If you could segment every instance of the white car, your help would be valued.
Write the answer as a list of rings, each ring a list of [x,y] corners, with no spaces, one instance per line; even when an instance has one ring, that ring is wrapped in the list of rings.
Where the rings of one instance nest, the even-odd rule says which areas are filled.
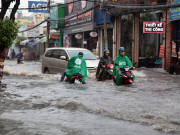
[[[86,49],[80,48],[48,48],[45,53],[42,57],[42,73],[52,73],[50,74],[60,73],[64,72],[68,62],[68,60],[75,56],[77,56],[79,52],[83,52],[84,56],[83,57],[86,61],[88,71],[91,72],[95,72],[98,66],[99,61],[93,53]]]

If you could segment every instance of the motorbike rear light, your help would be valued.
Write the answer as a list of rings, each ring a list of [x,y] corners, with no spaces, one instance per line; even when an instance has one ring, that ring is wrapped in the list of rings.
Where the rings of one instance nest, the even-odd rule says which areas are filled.
[[[109,67],[112,69],[115,67],[112,65]]]

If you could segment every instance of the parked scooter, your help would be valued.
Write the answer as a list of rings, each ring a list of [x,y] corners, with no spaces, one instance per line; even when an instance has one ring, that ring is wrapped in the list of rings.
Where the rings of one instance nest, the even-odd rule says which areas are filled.
[[[111,74],[113,73],[113,69],[114,65],[113,64],[109,64],[108,66],[107,64],[101,73],[99,77],[100,82],[101,81],[109,79],[113,79],[115,77]]]

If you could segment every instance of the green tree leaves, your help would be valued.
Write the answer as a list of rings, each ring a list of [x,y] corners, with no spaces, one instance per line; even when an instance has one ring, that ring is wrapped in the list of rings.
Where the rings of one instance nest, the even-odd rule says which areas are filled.
[[[3,19],[5,20],[0,20],[0,51],[1,51],[5,48],[9,48],[11,46],[13,42],[16,38],[18,34],[17,35],[18,31],[18,27],[19,28],[16,22],[13,21],[8,18]]]

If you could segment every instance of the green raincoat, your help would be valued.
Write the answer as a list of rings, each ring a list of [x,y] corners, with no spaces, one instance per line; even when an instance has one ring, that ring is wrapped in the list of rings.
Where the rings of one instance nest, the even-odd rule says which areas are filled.
[[[83,76],[82,81],[84,81],[87,76],[87,71],[86,62],[82,56],[74,56],[76,57],[72,57],[68,62],[68,64],[65,70],[67,78],[68,79],[70,79],[73,75],[77,74],[81,74]]]
[[[120,85],[121,83],[121,79],[119,75],[121,71],[116,71],[116,68],[123,68],[125,66],[133,67],[131,60],[126,56],[125,55],[123,56],[120,55],[116,57],[113,70],[113,76],[116,76],[116,85]],[[133,77],[133,83],[135,79],[135,78],[134,74]],[[118,65],[120,66],[115,66]]]

